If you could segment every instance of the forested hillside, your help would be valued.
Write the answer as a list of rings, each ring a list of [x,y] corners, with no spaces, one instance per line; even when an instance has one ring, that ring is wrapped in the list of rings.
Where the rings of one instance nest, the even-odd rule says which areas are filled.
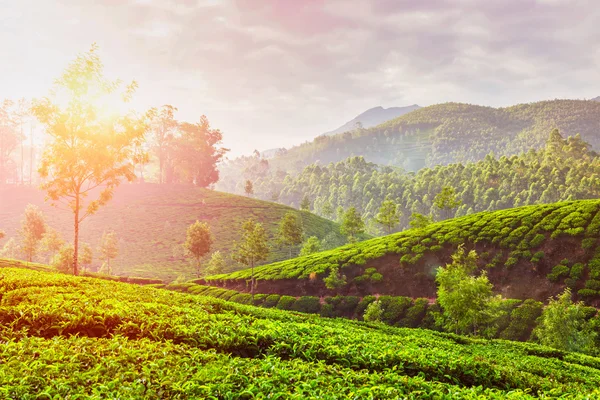
[[[252,216],[264,225],[269,237],[271,249],[267,262],[285,259],[289,257],[287,248],[278,244],[274,239],[280,219],[290,210],[300,217],[306,236],[315,236],[330,243],[332,247],[345,243],[345,238],[340,234],[338,225],[308,212],[299,212],[286,206],[186,185],[131,184],[119,186],[111,202],[96,214],[84,221],[81,227],[82,241],[90,244],[94,254],[92,270],[98,269],[103,262],[98,246],[105,231],[114,231],[118,242],[118,255],[113,261],[112,272],[117,275],[138,276],[173,280],[182,275],[188,278],[194,277],[196,273],[190,258],[185,258],[182,245],[186,239],[186,229],[197,220],[207,222],[212,230],[214,242],[210,252],[221,251],[227,269],[242,268],[229,257],[235,241],[240,240],[242,223]],[[72,216],[68,211],[54,207],[44,201],[44,193],[32,187],[0,186],[0,228],[6,232],[6,238],[0,242],[0,250],[11,238],[18,246],[22,239],[18,234],[26,205],[30,203],[38,206],[45,216],[48,226],[58,231],[66,241],[70,241],[73,233]],[[24,254],[17,248],[9,251],[16,253],[4,255],[13,258],[25,258]],[[36,260],[48,263],[48,255],[41,252]]]
[[[324,136],[285,151],[261,165],[261,157],[248,157],[225,163],[222,167],[222,180],[218,185],[218,189],[234,193],[242,193],[245,179],[255,180],[268,175],[272,176],[299,172],[308,165],[317,162],[322,166],[343,160],[351,156],[363,156],[366,161],[384,165],[398,166],[410,171],[416,171],[423,167],[431,167],[459,162],[479,161],[492,151],[498,156],[518,154],[543,147],[550,131],[557,127],[564,136],[571,136],[580,133],[583,140],[591,144],[593,149],[600,149],[600,102],[577,100],[553,100],[502,108],[495,108],[456,103],[441,104],[422,108],[370,129],[359,129],[330,137]]]
[[[324,133],[324,135],[330,136],[354,130],[358,127],[369,128],[383,123],[387,121],[398,117],[420,108],[417,104],[404,107],[391,107],[386,109],[380,106],[372,108],[360,114],[335,130]]]
[[[459,163],[422,169],[415,173],[408,173],[396,168],[379,166],[368,162],[362,157],[355,157],[325,166],[315,164],[307,167],[298,175],[282,175],[258,179],[253,187],[258,196],[268,198],[275,192],[279,202],[297,207],[305,196],[310,200],[313,211],[332,220],[337,218],[338,208],[356,207],[368,223],[371,233],[383,232],[382,227],[374,221],[384,200],[391,200],[397,205],[400,216],[396,229],[408,228],[412,213],[430,215],[436,220],[487,210],[495,210],[531,204],[548,203],[565,200],[597,198],[600,194],[600,159],[579,136],[563,138],[558,131],[552,131],[544,148],[508,157],[489,154],[479,162],[463,164]],[[453,207],[442,210],[436,199],[444,188],[451,188],[456,202]]]

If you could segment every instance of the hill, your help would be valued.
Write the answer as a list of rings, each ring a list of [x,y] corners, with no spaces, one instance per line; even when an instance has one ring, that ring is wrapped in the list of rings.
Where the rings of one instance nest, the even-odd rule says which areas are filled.
[[[324,136],[292,148],[269,161],[272,170],[299,171],[305,166],[318,161],[322,165],[343,160],[351,156],[364,156],[367,161],[383,165],[392,165],[415,171],[425,166],[482,160],[490,151],[500,155],[513,155],[542,147],[550,131],[557,127],[564,136],[572,136],[580,132],[583,139],[591,144],[593,149],[600,150],[600,102],[577,100],[553,100],[502,108],[496,108],[457,103],[448,103],[424,107],[372,128],[355,131],[333,136]]]
[[[597,97],[590,100],[594,101],[599,101],[600,103],[600,96]]]
[[[356,129],[358,123],[360,123],[363,128],[369,128],[383,123],[387,121],[398,117],[420,108],[417,104],[404,107],[396,107],[384,108],[380,106],[372,108],[360,114],[336,129],[325,133],[323,135],[331,136],[354,130]]]
[[[435,223],[421,229],[414,229],[341,247],[336,249],[260,267],[255,269],[258,293],[274,293],[295,296],[327,296],[344,295],[365,296],[375,294],[399,296],[434,298],[436,293],[435,276],[436,268],[450,262],[450,256],[461,243],[468,249],[475,249],[479,255],[479,265],[487,270],[495,290],[506,298],[546,300],[549,296],[558,294],[568,285],[579,297],[594,306],[600,302],[600,200],[584,200],[579,201],[529,206],[506,210],[480,213]],[[229,274],[212,276],[205,280],[211,285],[242,291],[246,291],[246,281],[250,276],[250,270],[242,270]],[[338,267],[347,278],[347,284],[336,290],[326,289],[323,279],[330,274],[332,267]]]
[[[227,258],[235,241],[239,240],[241,223],[247,218],[254,217],[264,224],[271,236],[275,233],[279,221],[287,211],[297,212],[301,216],[306,234],[323,238],[328,236],[334,245],[344,241],[336,224],[310,213],[298,211],[286,206],[185,185],[132,184],[120,186],[109,204],[94,215],[84,221],[81,227],[81,240],[91,244],[95,250],[105,230],[113,229],[119,238],[119,257],[115,260],[113,274],[156,278],[171,280],[181,275],[191,278],[194,270],[181,255],[174,256],[173,248],[184,243],[187,226],[198,220],[209,222],[214,236],[213,251],[220,250],[229,262],[229,269],[241,268]],[[39,206],[46,216],[48,224],[59,231],[67,241],[72,241],[71,213],[55,208],[44,201],[44,194],[37,189],[28,187],[0,186],[0,228],[6,231],[7,237],[16,236],[25,206],[29,203]],[[287,250],[274,246],[269,262],[287,258]],[[96,254],[95,267],[100,263]]]
[[[120,283],[12,268],[1,268],[0,273],[0,294],[3,304],[0,314],[0,335],[4,341],[0,353],[0,393],[7,398],[33,398],[42,394],[49,398],[134,398],[157,399],[194,398],[364,398],[393,399],[406,397],[468,399],[474,398],[513,399],[584,396],[597,397],[600,383],[600,360],[593,357],[559,351],[532,344],[475,339],[425,330],[395,328],[240,305],[219,300]]]

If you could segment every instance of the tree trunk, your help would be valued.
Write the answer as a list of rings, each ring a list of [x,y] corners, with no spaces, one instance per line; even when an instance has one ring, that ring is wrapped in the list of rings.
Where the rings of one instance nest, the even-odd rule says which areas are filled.
[[[79,209],[80,201],[79,192],[76,195],[76,200],[74,214],[74,246],[73,273],[76,277],[78,274],[78,264],[79,230]]]

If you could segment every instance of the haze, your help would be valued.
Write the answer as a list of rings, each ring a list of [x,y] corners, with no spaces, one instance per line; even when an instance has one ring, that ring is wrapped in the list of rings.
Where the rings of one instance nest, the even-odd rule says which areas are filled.
[[[141,84],[136,105],[140,109],[169,103],[179,107],[178,119],[195,120],[203,113],[224,132],[225,145],[233,150],[230,156],[274,147],[295,145],[339,126],[366,109],[377,106],[427,105],[450,101],[499,106],[556,98],[590,98],[599,95],[591,83],[598,79],[600,29],[596,29],[600,13],[593,1],[530,0],[494,1],[231,1],[201,0],[193,1],[113,0],[91,1],[16,1],[0,0],[0,36],[3,45],[0,49],[0,87],[5,98],[44,96],[53,80],[76,53],[85,51],[96,41],[109,74],[126,80],[135,79]]]

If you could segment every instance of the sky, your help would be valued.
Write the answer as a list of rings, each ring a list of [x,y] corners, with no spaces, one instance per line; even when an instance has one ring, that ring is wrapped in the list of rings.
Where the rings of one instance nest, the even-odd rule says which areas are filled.
[[[34,98],[46,95],[54,80],[76,54],[87,51],[93,42],[98,44],[108,77],[138,81],[139,87],[134,104],[139,109],[170,104],[178,108],[177,119],[193,122],[205,113],[214,127],[223,130],[225,144],[233,156],[249,152],[298,144],[339,126],[369,108],[417,104],[424,106],[451,101],[497,106],[559,98],[587,99],[600,95],[600,2],[593,0],[164,0],[0,0],[0,98]]]

